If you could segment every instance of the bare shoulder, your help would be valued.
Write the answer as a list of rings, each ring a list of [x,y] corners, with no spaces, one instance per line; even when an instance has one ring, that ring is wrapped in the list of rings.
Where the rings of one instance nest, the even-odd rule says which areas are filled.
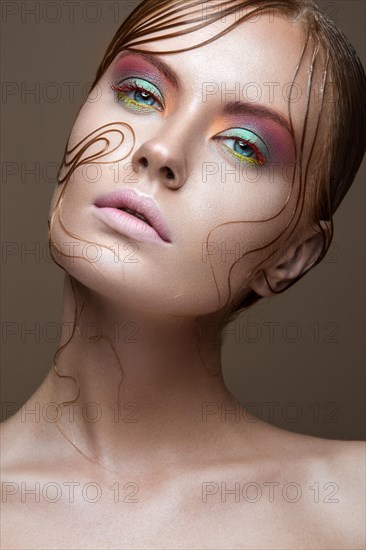
[[[365,527],[366,507],[366,446],[366,442],[362,441],[352,441],[332,440],[327,445],[326,462],[329,475],[334,477],[335,482],[339,485],[340,501],[345,507],[347,523],[364,532]]]
[[[351,488],[353,483],[353,489],[357,490],[360,484],[357,481],[365,480],[366,448],[366,442],[362,441],[329,440],[328,446],[329,450],[328,456],[329,466],[343,481],[348,483]],[[362,486],[360,488],[362,491]]]
[[[0,424],[1,452],[1,468],[3,473],[10,469],[20,468],[21,464],[27,463],[31,463],[31,457],[35,455],[37,448],[41,449],[41,445],[36,444],[41,442],[44,431],[44,427],[41,422],[37,422],[37,418],[24,416],[21,409],[5,421]]]
[[[362,497],[365,485],[366,442],[355,440],[336,440],[300,434],[292,434],[289,438],[289,445],[297,441],[298,451],[303,458],[302,463],[308,466],[310,470],[325,475],[332,477],[342,485],[344,494],[348,493]]]
[[[324,534],[324,541],[336,534],[336,539],[341,548],[358,549],[366,549],[365,528],[366,506],[366,443],[362,441],[333,440],[301,434],[287,433],[282,435],[282,447],[283,467],[293,476],[299,480],[303,490],[303,494],[309,496],[308,500],[304,499],[306,517],[315,525],[319,525]]]
[[[323,517],[329,519],[328,528],[336,530],[343,539],[345,548],[354,549],[366,549],[365,525],[366,509],[366,476],[365,472],[366,460],[366,444],[362,441],[322,440],[317,445],[322,448],[324,454],[323,467],[324,474],[323,489],[325,495],[322,509]]]
[[[48,422],[36,414],[28,414],[32,407],[32,403],[27,401],[28,408],[26,412],[24,406],[15,414],[0,424],[1,458],[0,470],[2,480],[38,476],[45,474],[51,470],[54,475],[55,465],[54,456],[61,457],[61,449],[63,459],[72,459],[72,452],[65,446],[60,448],[60,435],[54,423]]]
[[[27,458],[27,451],[29,448],[33,439],[34,430],[32,424],[24,422],[22,420],[20,410],[18,412],[0,424],[1,458],[1,465],[2,479],[8,470],[13,469],[18,466],[23,459],[23,457]]]
[[[337,440],[290,432],[277,428],[273,428],[279,433],[277,448],[284,464],[294,464],[298,473],[311,478],[317,477],[324,480],[333,481],[341,486],[344,497],[351,505],[350,499],[361,504],[365,505],[365,488],[366,476],[365,472],[366,456],[366,442],[355,440]]]

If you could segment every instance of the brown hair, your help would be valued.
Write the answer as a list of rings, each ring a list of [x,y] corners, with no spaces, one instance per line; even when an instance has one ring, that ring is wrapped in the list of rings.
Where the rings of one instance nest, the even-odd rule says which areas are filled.
[[[95,86],[117,54],[123,49],[142,51],[140,45],[193,32],[231,14],[235,14],[235,22],[208,40],[174,52],[192,50],[215,40],[246,20],[262,13],[274,10],[303,23],[307,35],[303,51],[295,75],[301,66],[310,38],[313,39],[312,61],[309,76],[309,85],[322,50],[323,54],[323,86],[315,134],[311,139],[310,155],[304,163],[303,151],[310,105],[310,91],[305,116],[302,139],[297,152],[297,168],[296,172],[301,180],[301,185],[294,227],[299,229],[299,222],[316,226],[323,235],[323,248],[314,266],[323,259],[329,247],[333,234],[333,224],[332,217],[351,185],[358,170],[364,154],[366,138],[366,119],[365,98],[366,84],[365,73],[356,52],[345,35],[323,14],[313,0],[230,0],[211,3],[220,10],[206,10],[203,18],[202,7],[211,2],[166,0],[143,0],[120,26],[107,49],[98,69],[91,90]],[[261,297],[251,290],[247,296],[233,308],[236,312],[256,302]],[[330,234],[326,235],[319,223],[320,219],[330,221]],[[318,170],[309,183],[309,166],[312,158]],[[168,54],[174,51],[155,51],[156,54]],[[324,103],[326,93],[333,101]],[[246,13],[240,14],[244,8]],[[291,120],[290,101],[289,114]],[[301,276],[289,285],[299,280]]]

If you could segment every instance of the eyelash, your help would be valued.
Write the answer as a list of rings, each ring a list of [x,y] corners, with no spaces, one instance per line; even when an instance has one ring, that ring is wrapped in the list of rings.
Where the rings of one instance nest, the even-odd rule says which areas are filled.
[[[133,83],[122,85],[124,86],[117,86],[112,84],[110,87],[116,93],[118,98],[118,94],[122,94],[126,91],[139,91],[145,93],[149,95],[164,108],[160,100],[152,91],[147,89],[133,81]],[[130,98],[126,94],[125,98],[128,99],[138,105],[138,103]],[[146,105],[142,108],[151,108],[156,110],[156,108],[148,105]],[[161,109],[157,109],[160,111]]]
[[[224,144],[223,145],[227,150],[229,154],[235,158],[239,158],[239,162],[258,165],[262,165],[266,162],[266,158],[261,152],[255,143],[249,140],[242,137],[236,136],[221,136],[216,138],[217,140],[232,139],[236,142],[243,142],[244,146],[249,145],[253,151],[256,156],[256,159],[249,157],[245,157],[239,154],[231,148]],[[241,160],[240,157],[247,159],[244,161]]]
[[[244,155],[240,155],[231,148],[224,144],[223,145],[230,155],[235,158],[238,158],[242,164],[250,164],[261,165],[265,163],[266,159],[254,142],[251,141],[238,136],[221,136],[216,138],[217,140],[232,139],[237,142],[241,142],[250,147],[253,151],[256,157],[257,158],[245,157]],[[132,81],[133,83],[126,84],[122,86],[111,84],[110,87],[117,95],[122,94],[126,91],[138,91],[147,94],[152,97],[155,101],[161,105],[162,109],[157,109],[150,105],[144,105],[144,107],[140,107],[141,110],[150,109],[161,111],[164,107],[158,97],[151,91],[140,85],[136,81]],[[126,95],[125,94],[125,99],[131,101],[138,108],[139,104],[134,100]]]

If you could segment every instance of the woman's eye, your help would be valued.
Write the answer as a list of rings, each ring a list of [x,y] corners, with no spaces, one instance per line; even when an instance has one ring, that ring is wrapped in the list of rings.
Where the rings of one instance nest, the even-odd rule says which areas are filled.
[[[129,108],[141,111],[152,110],[162,111],[164,108],[164,101],[162,96],[158,89],[152,84],[146,80],[134,78],[129,78],[116,85],[111,85],[112,89],[115,93],[117,101],[121,101]]]
[[[262,139],[257,135],[254,132],[240,128],[228,130],[224,135],[216,136],[216,140],[229,142],[229,144],[222,143],[228,154],[243,163],[261,165],[267,162],[270,158],[270,156],[268,148]]]

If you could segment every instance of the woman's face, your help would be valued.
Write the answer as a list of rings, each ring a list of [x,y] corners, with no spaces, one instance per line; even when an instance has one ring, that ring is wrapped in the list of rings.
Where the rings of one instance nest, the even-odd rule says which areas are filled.
[[[240,289],[250,289],[248,277],[265,257],[266,251],[247,255],[243,253],[266,245],[279,235],[291,217],[296,199],[296,182],[291,194],[295,148],[290,129],[288,111],[290,88],[304,43],[303,31],[298,23],[287,21],[280,15],[263,14],[259,19],[242,23],[229,33],[207,45],[188,52],[149,56],[149,52],[180,49],[202,42],[226,28],[234,20],[219,21],[191,34],[143,45],[146,55],[124,50],[117,55],[81,109],[71,132],[66,162],[78,161],[69,182],[57,185],[51,207],[51,213],[63,188],[67,185],[60,210],[63,226],[55,215],[51,238],[57,249],[71,257],[66,259],[54,250],[55,258],[77,279],[90,288],[121,303],[134,302],[134,307],[181,315],[193,315],[211,313],[224,305],[229,295],[229,271],[232,296]],[[116,210],[107,210],[107,206],[127,207],[122,198],[112,204],[108,197],[111,192],[131,190],[140,197],[152,200],[164,221],[170,242],[163,240],[148,226],[135,227],[139,222]],[[291,110],[296,141],[301,134],[306,102],[307,72],[310,58],[306,56],[304,66],[297,76]],[[71,165],[62,168],[60,176],[65,177]],[[113,220],[122,216],[118,228]],[[101,202],[101,196],[106,194],[107,202]]]

